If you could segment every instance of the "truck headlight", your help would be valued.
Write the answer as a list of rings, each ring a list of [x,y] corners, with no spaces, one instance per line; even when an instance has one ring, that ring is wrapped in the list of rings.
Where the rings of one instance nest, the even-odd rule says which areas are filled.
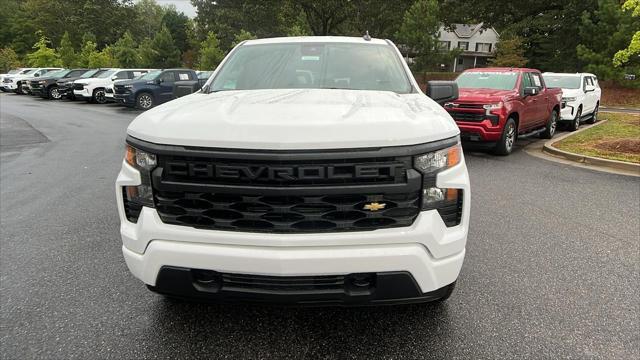
[[[442,171],[453,167],[459,164],[462,159],[462,149],[459,142],[448,148],[421,155],[414,157],[414,168],[420,172],[423,176],[422,199],[421,210],[438,210],[443,220],[447,226],[454,226],[460,223],[462,193],[462,189],[450,188],[440,188],[436,186],[436,182],[437,174]]]
[[[562,100],[564,102],[572,102],[577,100],[577,98],[575,97],[563,97]]]
[[[137,149],[127,143],[126,148],[125,161],[140,172],[141,180],[141,184],[137,186],[125,186],[123,190],[125,198],[125,200],[140,206],[154,207],[153,194],[151,180],[151,173],[157,164],[157,159],[156,155]]]

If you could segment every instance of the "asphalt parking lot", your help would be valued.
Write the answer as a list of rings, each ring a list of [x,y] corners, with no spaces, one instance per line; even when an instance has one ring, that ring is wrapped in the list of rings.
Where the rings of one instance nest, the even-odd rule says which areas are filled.
[[[640,358],[640,178],[602,173],[534,158],[523,151],[523,141],[510,157],[498,157],[478,151],[465,151],[473,191],[470,233],[465,264],[454,295],[446,304],[359,308],[287,308],[266,306],[193,304],[168,301],[150,292],[129,274],[121,254],[113,185],[122,160],[126,126],[139,113],[112,105],[100,106],[81,102],[51,101],[5,93],[0,94],[0,224],[1,358],[231,358],[301,359],[500,358],[581,358],[629,359]]]

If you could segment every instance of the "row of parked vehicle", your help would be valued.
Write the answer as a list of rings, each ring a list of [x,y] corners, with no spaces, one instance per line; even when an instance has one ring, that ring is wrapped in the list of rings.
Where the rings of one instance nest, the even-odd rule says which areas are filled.
[[[83,100],[94,103],[103,104],[109,102],[114,102],[144,110],[149,109],[157,105],[171,100],[178,96],[193,92],[200,88],[212,73],[211,71],[197,71],[189,69],[139,69],[105,68],[96,69],[80,68],[71,69],[53,68],[19,68],[11,71],[7,74],[0,74],[0,90],[17,94],[39,96],[46,99],[56,100],[60,99]]]

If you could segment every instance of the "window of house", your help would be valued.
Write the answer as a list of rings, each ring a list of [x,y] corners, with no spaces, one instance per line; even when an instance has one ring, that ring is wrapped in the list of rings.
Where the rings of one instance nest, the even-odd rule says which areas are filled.
[[[479,52],[491,52],[492,44],[490,43],[476,43],[476,51]]]
[[[449,50],[451,42],[449,41],[440,41],[439,43],[441,51],[442,50]]]
[[[465,50],[469,50],[469,42],[458,42],[458,48],[467,51]]]
[[[462,57],[458,57],[457,63],[459,64],[457,65],[463,65],[464,59]]]

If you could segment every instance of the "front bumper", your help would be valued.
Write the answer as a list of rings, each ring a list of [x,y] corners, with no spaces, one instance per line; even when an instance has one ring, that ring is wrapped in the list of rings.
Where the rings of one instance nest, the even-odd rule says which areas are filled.
[[[123,104],[128,106],[132,106],[135,105],[135,97],[133,93],[124,93],[126,94],[118,93],[113,93],[113,98],[116,103]]]
[[[563,121],[573,121],[575,118],[579,105],[576,103],[565,103],[560,113],[560,120]]]
[[[75,90],[74,88],[73,92],[74,96],[78,98],[91,98],[92,96],[92,95],[87,88],[85,88],[81,90]]]
[[[461,139],[465,141],[488,142],[496,142],[500,139],[503,129],[499,122],[496,126],[488,119],[481,122],[467,122],[455,121],[461,132]]]
[[[461,221],[457,226],[447,227],[436,210],[421,212],[411,226],[358,232],[313,233],[299,234],[259,233],[208,230],[163,223],[155,209],[144,206],[136,223],[129,222],[124,213],[122,186],[140,185],[140,172],[124,162],[116,183],[118,209],[121,222],[122,251],[128,267],[133,275],[156,291],[172,295],[220,300],[243,297],[244,293],[223,294],[200,291],[190,276],[193,269],[210,270],[221,273],[284,277],[301,276],[343,275],[367,273],[382,276],[387,273],[407,273],[416,286],[413,292],[397,292],[395,296],[375,297],[372,293],[357,303],[370,303],[396,301],[426,301],[441,297],[442,289],[457,279],[464,259],[469,220],[470,198],[469,180],[464,159],[460,164],[437,175],[437,187],[463,189],[464,202]],[[182,269],[175,272],[180,281],[167,284],[161,278],[168,267]],[[276,294],[279,302],[306,302],[314,300],[313,293],[299,301],[295,298],[283,299],[292,294]],[[330,300],[346,303],[356,300],[344,295],[344,291]],[[385,293],[386,289],[376,288],[374,292]]]

